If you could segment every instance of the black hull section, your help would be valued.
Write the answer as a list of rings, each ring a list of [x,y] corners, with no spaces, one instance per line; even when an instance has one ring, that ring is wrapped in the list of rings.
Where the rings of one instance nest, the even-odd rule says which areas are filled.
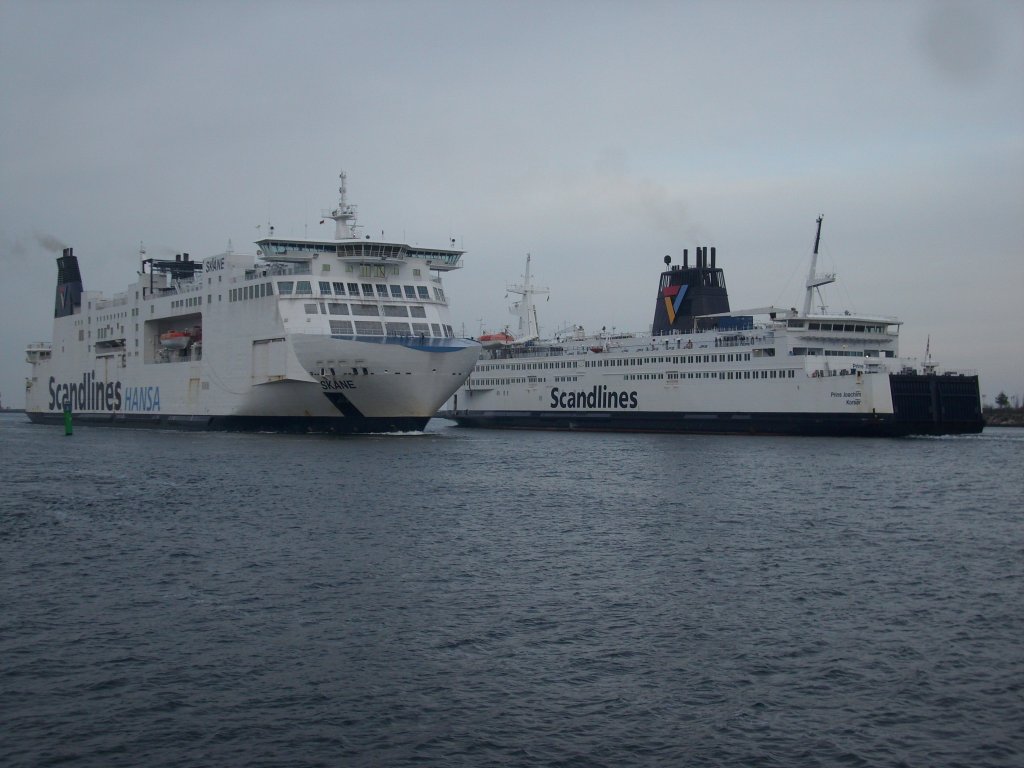
[[[206,416],[140,415],[134,416],[93,414],[73,414],[73,427],[81,425],[126,428],[144,428],[194,431],[266,432],[296,434],[332,434],[341,435],[415,432],[424,430],[429,418],[371,418],[365,417],[345,418],[243,416]],[[33,423],[63,425],[63,414],[28,412],[27,416]]]
[[[891,416],[866,417],[836,414],[758,413],[648,413],[644,414],[569,412],[550,413],[538,412],[496,412],[469,414],[448,415],[462,427],[509,429],[541,429],[575,431],[665,433],[674,434],[721,434],[879,437],[978,433],[983,428],[981,424],[948,422],[942,426],[922,422],[900,421]]]
[[[934,428],[928,434],[973,433],[980,432],[984,424],[981,405],[978,376],[942,375],[894,374],[889,377],[895,417],[897,422],[930,425]]]
[[[508,411],[444,413],[463,427],[510,429],[542,429],[576,431],[669,433],[676,434],[736,434],[814,436],[893,437],[921,435],[978,434],[983,428],[978,380],[975,376],[899,374],[890,376],[894,414],[762,413],[720,412],[716,413],[545,411],[523,412]]]

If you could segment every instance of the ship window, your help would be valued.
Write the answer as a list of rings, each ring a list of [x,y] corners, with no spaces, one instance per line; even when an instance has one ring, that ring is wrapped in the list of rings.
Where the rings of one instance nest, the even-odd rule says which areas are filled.
[[[816,322],[810,322],[808,325],[809,330],[820,330],[821,326],[820,323]]]
[[[343,320],[330,320],[331,332],[337,334],[352,334],[352,326],[351,321]]]
[[[433,336],[438,337],[442,337],[439,324],[435,323],[431,324],[431,328]]]
[[[340,282],[334,282],[332,283],[334,294],[337,295],[345,295],[345,288],[344,283]]]
[[[416,294],[414,286],[410,286],[406,285],[407,286],[403,286],[406,298],[411,299],[416,299]]]
[[[425,308],[421,306],[411,306],[410,309],[410,316],[418,318],[425,318],[426,316]]]
[[[410,327],[408,323],[398,322],[388,322],[385,324],[387,335],[390,336],[400,336],[404,337],[410,335]]]
[[[294,285],[293,281],[278,281],[278,291],[279,295],[291,295],[293,291]]]
[[[352,314],[360,316],[379,316],[380,314],[377,305],[371,304],[352,304]]]
[[[374,293],[372,284],[361,284],[361,288],[364,296],[372,297]]]
[[[330,295],[331,293],[331,283],[327,281],[320,281],[319,284],[320,293]]]
[[[401,286],[397,285],[390,285],[390,293],[392,298],[402,298],[402,290]]]
[[[403,305],[384,305],[384,315],[390,317],[408,317],[409,315],[408,308]]]
[[[378,296],[385,298],[389,296],[388,290],[388,286],[384,284],[376,284],[376,289]]]
[[[384,335],[383,326],[381,322],[369,321],[355,321],[356,333],[360,335],[373,335],[380,336]]]
[[[358,284],[354,283],[347,283],[348,291],[349,295],[356,296],[360,296]]]
[[[317,303],[304,303],[305,314],[317,314],[318,310],[317,309]]]
[[[265,286],[266,292],[265,292],[267,296],[273,295],[273,284],[271,283],[266,283]]]
[[[412,323],[413,333],[420,336],[431,336],[429,325],[425,323]]]
[[[426,286],[417,286],[418,298],[425,300],[429,300],[429,292]]]
[[[296,294],[312,294],[311,281],[298,281],[296,287]]]

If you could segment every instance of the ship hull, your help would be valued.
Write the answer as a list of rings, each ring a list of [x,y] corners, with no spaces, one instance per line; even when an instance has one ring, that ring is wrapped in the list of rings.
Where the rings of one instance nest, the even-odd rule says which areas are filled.
[[[474,342],[457,339],[435,340],[433,344],[389,343],[307,334],[283,337],[280,368],[265,370],[258,361],[266,354],[258,352],[232,377],[218,371],[222,362],[207,354],[201,361],[107,368],[64,365],[58,360],[38,366],[39,380],[29,391],[26,413],[33,423],[63,424],[63,404],[69,403],[74,424],[135,428],[302,433],[349,434],[419,431],[470,372],[480,347]],[[358,360],[360,365],[340,369],[341,359]],[[201,382],[215,382],[220,386],[203,388]]]
[[[983,429],[977,376],[893,374],[888,376],[889,397],[875,395],[872,399],[878,407],[868,409],[860,402],[857,411],[843,413],[824,410],[795,411],[747,410],[571,410],[451,410],[441,414],[463,427],[502,429],[537,429],[566,431],[771,435],[856,437],[897,437],[923,435],[978,434]],[[860,379],[858,392],[868,392],[867,381]]]

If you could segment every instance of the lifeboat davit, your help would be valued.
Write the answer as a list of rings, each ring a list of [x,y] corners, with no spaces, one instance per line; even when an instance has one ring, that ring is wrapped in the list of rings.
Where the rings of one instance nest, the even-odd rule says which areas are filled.
[[[477,341],[487,348],[504,346],[514,342],[514,337],[504,331],[502,332],[484,334],[478,337]]]
[[[192,335],[190,331],[169,331],[160,335],[160,345],[166,348],[179,350],[184,349],[192,342]]]

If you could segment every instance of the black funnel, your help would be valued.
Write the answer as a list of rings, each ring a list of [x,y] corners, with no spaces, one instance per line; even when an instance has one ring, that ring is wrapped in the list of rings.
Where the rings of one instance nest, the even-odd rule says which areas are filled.
[[[62,256],[57,259],[58,271],[54,317],[62,317],[72,315],[81,305],[81,296],[84,290],[77,258],[73,254],[73,248],[64,248]]]
[[[714,266],[715,261],[713,249],[711,263],[708,267],[707,252],[698,248],[695,266],[689,267],[684,255],[684,266],[661,272],[653,325],[653,334],[658,335],[677,333],[687,333],[714,327],[716,321],[712,318],[697,319],[704,315],[730,312],[730,308],[723,270]]]

